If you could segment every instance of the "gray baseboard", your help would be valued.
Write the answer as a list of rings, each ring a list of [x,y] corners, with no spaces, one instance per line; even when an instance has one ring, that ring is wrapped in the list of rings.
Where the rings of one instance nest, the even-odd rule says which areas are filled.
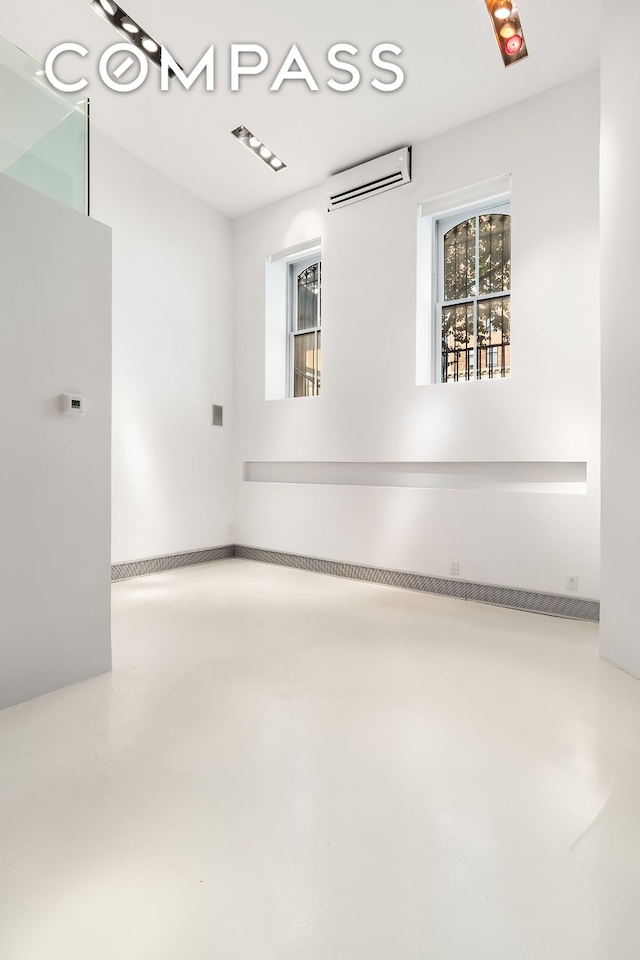
[[[111,570],[111,581],[116,582],[179,568],[186,567],[232,558],[234,554],[234,545],[218,547],[176,554],[112,565]]]
[[[414,574],[320,559],[237,545],[234,549],[234,557],[301,569],[339,577],[387,585],[434,594],[563,618],[599,622],[600,603],[595,600],[551,594],[460,580]]]
[[[428,576],[322,559],[240,545],[230,545],[220,547],[113,565],[111,575],[112,583],[174,569],[232,558],[244,559],[299,569],[349,579],[386,585],[432,594],[505,607],[512,609],[569,619],[598,622],[600,613],[599,601],[584,598],[539,592],[448,578]]]

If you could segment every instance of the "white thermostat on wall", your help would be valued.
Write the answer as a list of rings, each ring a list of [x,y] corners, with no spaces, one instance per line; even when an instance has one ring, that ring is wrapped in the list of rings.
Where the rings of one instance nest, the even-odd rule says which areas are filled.
[[[61,394],[61,407],[63,415],[72,416],[84,416],[85,412],[85,398],[81,395],[66,393]]]

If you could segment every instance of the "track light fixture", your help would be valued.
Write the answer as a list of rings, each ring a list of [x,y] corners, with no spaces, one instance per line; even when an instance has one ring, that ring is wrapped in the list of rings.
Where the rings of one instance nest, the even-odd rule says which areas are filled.
[[[151,63],[161,68],[161,45],[157,42],[130,16],[113,0],[91,0],[91,6],[101,17],[111,23],[114,27],[127,41],[140,49]],[[173,71],[169,70],[169,77],[176,76]]]
[[[496,38],[505,67],[524,59],[528,56],[528,52],[517,7],[516,0],[484,0],[490,16]]]
[[[261,160],[275,172],[285,169],[286,164],[269,149],[265,144],[243,125],[241,125],[232,131],[232,135],[238,139],[247,149]]]

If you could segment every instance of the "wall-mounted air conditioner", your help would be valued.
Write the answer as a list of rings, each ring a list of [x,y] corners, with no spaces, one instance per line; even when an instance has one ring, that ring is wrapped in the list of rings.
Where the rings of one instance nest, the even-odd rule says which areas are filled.
[[[331,177],[326,184],[325,194],[329,212],[359,201],[363,200],[407,183],[411,182],[411,147],[405,147],[364,163]]]

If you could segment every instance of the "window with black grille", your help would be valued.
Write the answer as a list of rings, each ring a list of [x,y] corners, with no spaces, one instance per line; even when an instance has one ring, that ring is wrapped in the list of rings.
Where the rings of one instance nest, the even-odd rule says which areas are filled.
[[[495,204],[476,207],[436,221],[437,277],[437,299],[435,310],[438,369],[438,380],[446,382],[495,379],[509,377],[511,370],[511,226],[510,203],[506,201]]]
[[[320,254],[292,263],[289,267],[289,377],[290,385],[289,396],[294,397],[304,397],[319,396],[321,388],[321,368],[322,266]]]

